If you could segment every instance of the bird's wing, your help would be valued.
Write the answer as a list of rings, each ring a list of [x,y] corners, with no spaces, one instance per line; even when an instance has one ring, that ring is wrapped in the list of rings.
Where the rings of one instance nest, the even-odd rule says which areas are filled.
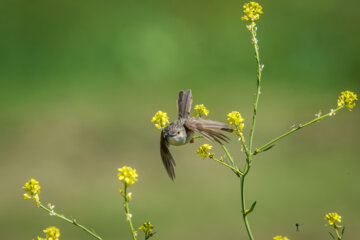
[[[178,101],[177,99],[178,114],[178,118],[187,118],[190,114],[193,97],[192,99],[192,91],[190,90],[185,91],[187,92],[181,91],[179,92]]]
[[[229,132],[234,131],[225,123],[210,120],[196,117],[192,117],[188,119],[187,119],[185,123],[185,127],[194,132],[200,134],[210,141],[215,141],[221,144],[223,142],[221,141],[228,142],[229,138],[223,134],[218,131],[221,130]]]
[[[169,145],[167,141],[164,136],[164,132],[162,130],[161,134],[160,145],[160,153],[162,160],[164,166],[170,178],[173,180],[175,179],[175,171],[174,166],[176,165],[174,160],[169,150],[168,145]]]

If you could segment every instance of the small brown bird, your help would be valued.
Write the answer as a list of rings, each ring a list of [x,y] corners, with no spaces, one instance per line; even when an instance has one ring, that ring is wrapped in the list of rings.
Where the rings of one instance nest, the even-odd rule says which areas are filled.
[[[175,169],[174,171],[175,162],[169,150],[169,145],[179,146],[193,141],[193,137],[195,134],[199,134],[210,141],[215,141],[219,143],[222,141],[226,142],[230,139],[218,131],[221,130],[229,132],[234,131],[225,123],[219,122],[201,118],[199,117],[190,117],[190,114],[192,102],[192,93],[190,89],[185,92],[180,90],[177,103],[178,111],[178,119],[162,130],[160,142],[160,153],[165,168],[170,178],[174,181],[175,175]]]

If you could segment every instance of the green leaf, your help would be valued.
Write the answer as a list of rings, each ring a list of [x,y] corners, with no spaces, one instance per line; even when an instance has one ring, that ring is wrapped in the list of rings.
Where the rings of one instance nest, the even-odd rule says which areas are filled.
[[[249,214],[250,213],[254,210],[255,207],[257,202],[256,201],[254,202],[253,203],[250,208],[246,213],[245,215]]]
[[[342,237],[343,235],[345,230],[345,226],[344,225],[341,233]]]
[[[274,147],[276,145],[272,145],[268,147],[261,151],[267,151]]]
[[[256,154],[267,151],[274,147],[276,145],[272,145],[262,150],[255,151],[254,154],[254,155],[258,155]]]

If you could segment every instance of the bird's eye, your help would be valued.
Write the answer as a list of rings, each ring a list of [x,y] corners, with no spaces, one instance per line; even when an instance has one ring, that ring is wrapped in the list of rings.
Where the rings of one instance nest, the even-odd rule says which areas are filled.
[[[180,131],[178,131],[177,134],[178,136],[180,133]]]

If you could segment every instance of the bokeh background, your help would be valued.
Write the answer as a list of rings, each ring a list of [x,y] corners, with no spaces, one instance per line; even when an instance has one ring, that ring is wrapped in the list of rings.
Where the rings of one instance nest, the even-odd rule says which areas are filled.
[[[256,68],[249,34],[240,20],[243,1],[172,0],[70,1],[29,1],[3,0],[1,4],[0,25],[0,53],[0,178],[2,193],[0,200],[0,230],[2,239],[31,239],[41,234],[43,229],[53,224],[61,229],[62,239],[91,239],[84,232],[37,209],[32,201],[22,199],[22,186],[30,177],[39,180],[42,188],[41,202],[55,204],[57,211],[95,229],[104,239],[131,239],[117,187],[121,185],[116,176],[118,167],[129,165],[136,168],[139,174],[139,182],[132,186],[133,198],[131,205],[135,226],[151,219],[156,229],[155,239],[247,239],[240,214],[239,183],[230,171],[210,161],[202,161],[194,152],[205,140],[197,140],[195,144],[171,149],[178,165],[176,182],[171,182],[163,168],[159,154],[159,133],[149,120],[158,109],[168,112],[172,120],[176,119],[176,98],[179,90],[192,88],[195,104],[203,103],[211,110],[210,118],[225,122],[227,112],[239,110],[247,121],[245,131],[249,130],[255,89]],[[265,11],[259,23],[258,35],[262,60],[265,65],[255,140],[255,147],[286,131],[293,125],[312,119],[320,109],[324,113],[335,107],[339,92],[349,89],[359,94],[360,54],[359,1],[260,1]],[[249,220],[256,239],[270,239],[279,233],[292,239],[329,239],[323,214],[336,210],[343,218],[346,239],[355,239],[360,235],[359,148],[359,108],[352,111],[345,111],[300,131],[277,143],[273,149],[256,157],[247,182],[247,200],[259,202]],[[234,137],[229,147],[239,162],[244,160]],[[295,223],[301,224],[296,232]],[[220,155],[221,149],[214,149]]]

